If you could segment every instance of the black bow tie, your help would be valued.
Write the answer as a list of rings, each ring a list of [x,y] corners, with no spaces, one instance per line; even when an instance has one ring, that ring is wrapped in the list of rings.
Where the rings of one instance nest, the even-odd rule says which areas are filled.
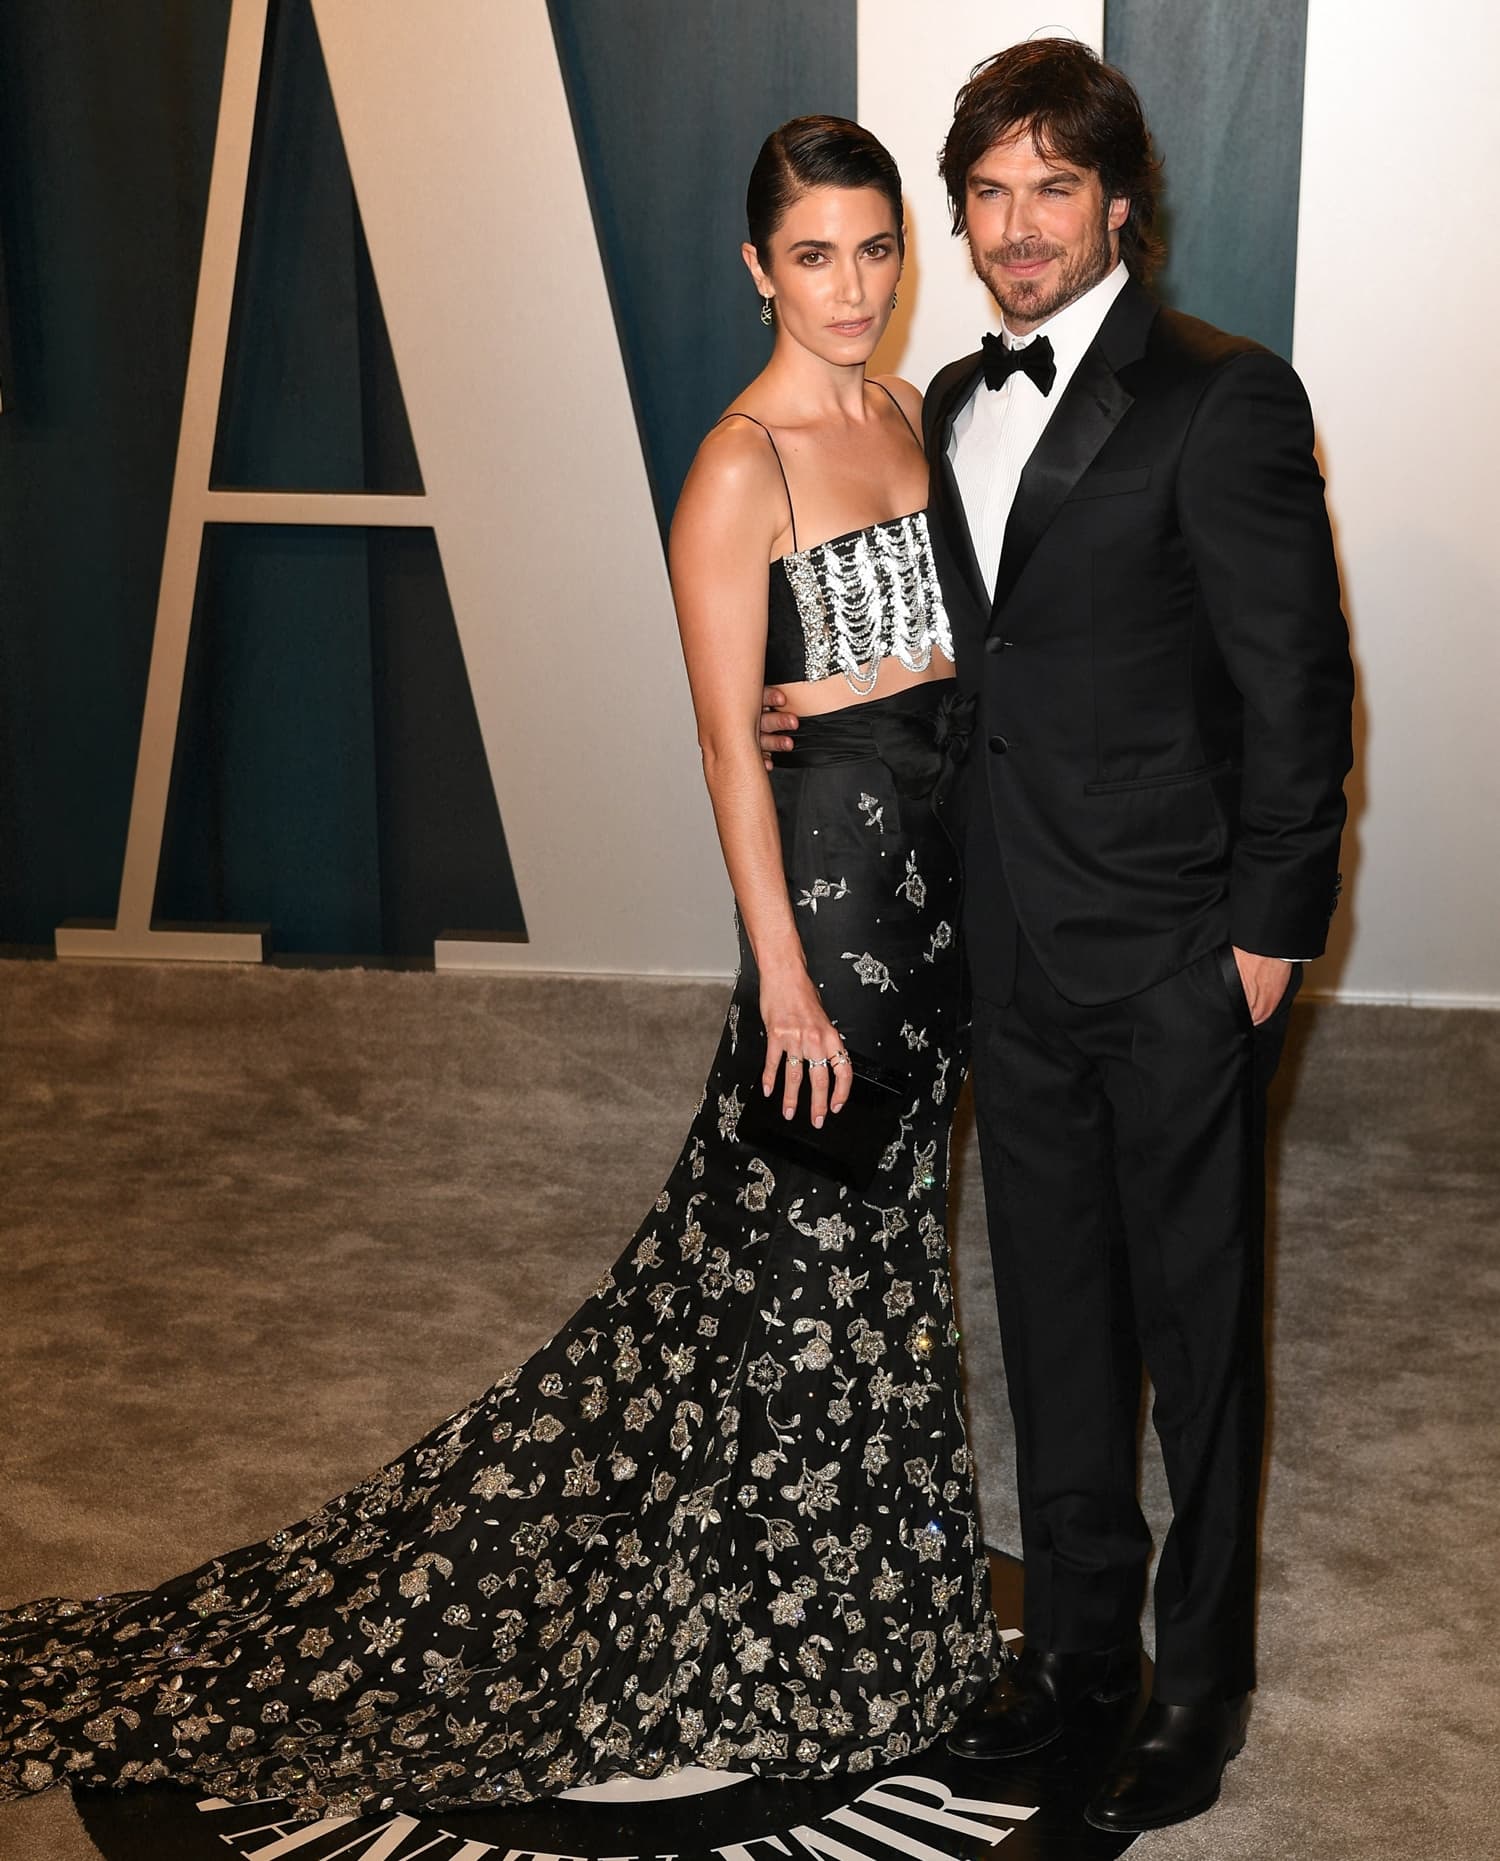
[[[992,391],[1001,388],[1015,372],[1023,372],[1029,376],[1044,397],[1049,395],[1056,377],[1056,365],[1050,340],[1043,334],[1020,348],[1008,348],[999,336],[987,333],[982,337],[985,383]]]

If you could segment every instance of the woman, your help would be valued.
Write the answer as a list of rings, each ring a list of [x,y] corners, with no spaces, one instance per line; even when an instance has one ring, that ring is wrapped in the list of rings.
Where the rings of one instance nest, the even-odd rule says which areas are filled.
[[[692,1763],[793,1777],[869,1768],[936,1738],[989,1685],[997,1650],[963,1431],[943,1221],[947,1129],[959,1072],[955,861],[932,816],[937,724],[952,660],[921,515],[926,482],[911,388],[864,379],[901,271],[900,179],[882,147],[852,123],[811,117],[769,138],[750,181],[747,262],[777,329],[771,361],[702,446],[673,524],[672,569],[710,789],[740,910],[744,964],[701,1106],[674,1171],[624,1256],[572,1321],[533,1358],[386,1468],[301,1522],[149,1592],[35,1603],[0,1616],[0,1793],[173,1778],[227,1798],[282,1796],[304,1817],[518,1801],[623,1774],[648,1777]],[[853,1076],[848,1047],[900,1071],[897,1115],[870,1186],[858,1191],[737,1132],[750,1097],[783,1073],[784,1133],[814,1143],[845,1111]],[[768,779],[756,743],[764,676],[781,680],[804,721],[796,749]]]

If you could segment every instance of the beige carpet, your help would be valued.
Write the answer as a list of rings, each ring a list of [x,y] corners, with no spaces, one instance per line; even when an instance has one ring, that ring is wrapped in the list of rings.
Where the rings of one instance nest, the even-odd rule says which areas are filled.
[[[302,1513],[392,1454],[541,1342],[623,1244],[669,1168],[715,1041],[725,989],[701,984],[539,981],[342,970],[209,970],[0,962],[0,1366],[0,1600],[148,1584]],[[1373,1861],[1500,1853],[1500,1689],[1495,1652],[1500,1596],[1500,1016],[1300,1006],[1283,1078],[1274,1315],[1275,1428],[1265,1519],[1261,1690],[1249,1745],[1211,1818],[1138,1841],[1142,1861]],[[973,1419],[990,1541],[1014,1544],[1007,1440],[973,1141],[961,1127],[956,1235]],[[0,1809],[0,1861],[94,1861],[69,1800],[59,1793]],[[1162,1516],[1160,1471],[1148,1457],[1147,1510]]]

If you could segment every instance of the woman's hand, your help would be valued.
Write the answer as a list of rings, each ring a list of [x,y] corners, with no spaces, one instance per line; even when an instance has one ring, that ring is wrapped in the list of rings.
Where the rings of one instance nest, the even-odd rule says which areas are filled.
[[[763,689],[759,727],[759,746],[768,771],[774,766],[771,759],[774,752],[794,750],[795,738],[789,733],[797,730],[799,719],[787,709],[786,693],[779,687],[767,686]]]
[[[770,1095],[784,1054],[786,1058],[782,1102],[783,1117],[791,1119],[795,1114],[804,1074],[810,1079],[810,1113],[813,1126],[820,1129],[829,1111],[838,1112],[849,1097],[853,1073],[839,1033],[826,1014],[813,981],[803,972],[783,978],[762,980],[761,1009],[767,1032],[767,1051],[761,1090]]]

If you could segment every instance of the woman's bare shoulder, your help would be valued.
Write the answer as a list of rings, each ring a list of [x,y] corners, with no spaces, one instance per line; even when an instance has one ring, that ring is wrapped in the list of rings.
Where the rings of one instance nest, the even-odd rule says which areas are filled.
[[[779,466],[766,432],[750,417],[734,409],[704,435],[683,486],[673,527],[687,517],[714,526],[726,521],[742,522],[763,516],[768,538],[776,533],[783,504]]]
[[[732,406],[705,434],[699,446],[699,456],[710,456],[728,463],[740,456],[772,458],[773,445],[768,425],[752,413],[738,406]]]
[[[916,431],[920,432],[923,406],[923,395],[913,384],[900,377],[888,375],[872,378],[896,400],[903,413]]]

